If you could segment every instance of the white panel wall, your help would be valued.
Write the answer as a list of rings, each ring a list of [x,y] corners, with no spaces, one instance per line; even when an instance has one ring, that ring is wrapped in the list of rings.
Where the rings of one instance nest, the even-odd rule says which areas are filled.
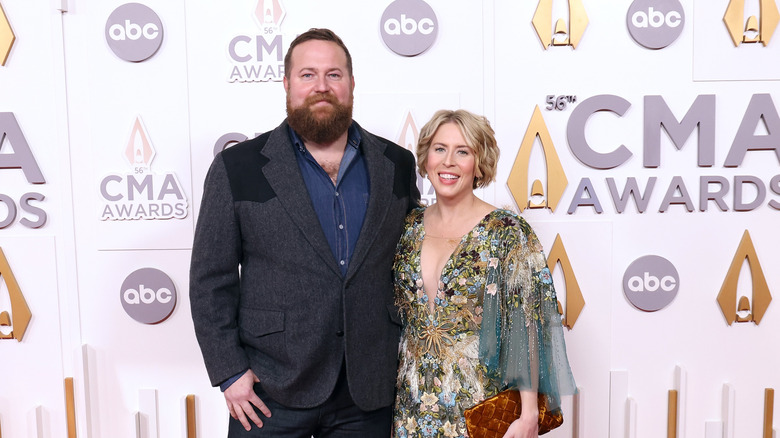
[[[389,50],[380,39],[380,17],[390,2],[287,0],[281,28],[285,49],[294,36],[312,27],[330,27],[343,38],[353,55],[356,83],[355,119],[369,130],[400,143],[409,116],[418,130],[436,109],[462,107],[490,117],[502,150],[497,183],[478,194],[495,205],[517,207],[506,183],[535,106],[539,106],[569,182],[557,211],[527,209],[524,213],[548,251],[559,234],[587,304],[572,330],[566,332],[569,355],[581,395],[579,408],[570,397],[563,401],[568,420],[578,408],[579,422],[568,421],[549,437],[660,437],[666,435],[667,391],[676,388],[675,369],[683,370],[679,437],[762,436],[764,387],[780,389],[777,335],[780,331],[778,304],[772,301],[761,323],[727,325],[715,300],[744,231],[749,230],[772,294],[780,297],[778,211],[766,204],[780,196],[768,188],[765,203],[751,211],[699,211],[699,176],[754,175],[766,183],[779,173],[780,161],[774,151],[750,151],[737,169],[723,166],[753,94],[767,94],[780,103],[780,35],[768,45],[733,46],[722,21],[728,0],[682,2],[687,20],[681,36],[665,50],[647,50],[632,40],[625,25],[629,2],[583,0],[590,22],[578,48],[554,47],[544,51],[530,23],[538,2],[426,0],[436,12],[439,25],[437,42],[419,57],[400,57]],[[15,222],[0,230],[0,242],[34,316],[22,342],[0,339],[0,432],[9,437],[65,437],[66,429],[63,378],[74,377],[78,437],[186,437],[184,397],[196,394],[198,437],[225,436],[228,415],[220,391],[210,387],[193,332],[187,297],[189,253],[204,177],[219,139],[229,133],[250,137],[278,126],[284,116],[284,94],[281,82],[229,83],[232,68],[227,45],[237,35],[257,36],[262,32],[253,15],[258,0],[212,1],[145,1],[164,23],[164,40],[158,52],[145,62],[131,63],[114,56],[104,36],[107,17],[122,1],[48,1],[0,0],[18,38],[5,66],[0,67],[0,112],[13,112],[47,182],[30,185],[19,169],[0,169],[0,194],[16,199],[33,190],[46,196],[37,206],[47,214],[46,225],[33,230],[18,221],[37,217],[21,210]],[[184,219],[101,221],[100,182],[107,175],[124,175],[131,169],[123,155],[138,116],[156,153],[151,171],[175,174],[188,203]],[[698,168],[695,133],[679,152],[663,134],[659,168],[643,167],[644,96],[659,95],[680,119],[699,95],[716,96],[715,166]],[[657,254],[672,262],[680,275],[680,292],[668,307],[654,313],[637,310],[622,292],[622,275],[634,259]],[[124,312],[120,299],[121,284],[130,273],[146,266],[164,271],[177,287],[177,306],[168,319],[156,325],[139,324]],[[601,94],[618,95],[632,104],[622,117],[606,112],[595,113],[587,122],[586,137],[593,149],[605,154],[624,144],[634,155],[613,169],[594,169],[580,162],[568,147],[567,125],[579,102]],[[658,178],[645,213],[632,206],[618,214],[605,181],[612,177],[620,190],[631,176],[643,187],[650,177]],[[658,212],[674,176],[682,177],[696,209],[691,213],[679,204]],[[588,177],[604,212],[581,206],[568,215],[578,184]],[[564,111],[546,111],[546,95],[578,96]],[[745,263],[739,281],[739,295],[751,296],[752,279]],[[530,173],[545,176],[543,153],[534,149]],[[568,294],[560,268],[553,274],[562,299]],[[0,312],[10,308],[7,290],[0,281]],[[554,15],[566,14],[566,0],[554,1]],[[747,14],[758,14],[757,5],[747,2]],[[725,200],[733,206],[733,186]],[[0,203],[0,222],[8,214]]]

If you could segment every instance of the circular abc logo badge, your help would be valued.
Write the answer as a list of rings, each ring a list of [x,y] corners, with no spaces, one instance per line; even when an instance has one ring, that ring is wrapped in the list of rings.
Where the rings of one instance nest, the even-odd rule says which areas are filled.
[[[176,305],[176,289],[171,279],[162,271],[152,268],[141,268],[131,273],[122,284],[120,294],[120,299],[125,312],[136,321],[146,324],[155,324],[163,321],[171,315]]]
[[[109,15],[105,28],[106,40],[110,48],[119,58],[131,62],[141,62],[155,54],[162,44],[163,34],[163,28],[161,20],[153,10],[143,4],[135,3],[128,3],[118,7]]]
[[[380,27],[380,32],[385,45],[394,52],[403,56],[417,56],[432,46],[436,39],[438,31],[438,21],[432,8],[422,0],[396,0],[386,8],[381,18]]]
[[[675,267],[665,258],[654,255],[648,255],[635,260],[627,269],[623,277],[623,287],[624,293],[631,304],[640,309],[650,312],[659,310],[667,306],[675,297],[679,289],[679,276]]]
[[[678,0],[634,0],[628,10],[627,17],[627,24],[630,35],[639,44],[650,49],[660,49],[669,45],[679,37],[684,26],[685,17],[683,8]]]

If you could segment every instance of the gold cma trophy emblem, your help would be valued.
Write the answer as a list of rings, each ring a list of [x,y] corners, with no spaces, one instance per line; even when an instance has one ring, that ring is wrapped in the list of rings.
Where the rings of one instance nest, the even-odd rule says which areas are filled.
[[[570,330],[572,329],[584,307],[585,303],[581,290],[573,270],[572,266],[560,235],[558,234],[548,255],[547,262],[547,266],[551,273],[555,270],[556,266],[560,264],[562,269],[566,292],[565,308],[558,299],[558,311],[562,317],[562,324]]]
[[[15,35],[13,31],[2,7],[0,4],[0,65],[5,65],[9,54],[15,40]]]
[[[547,208],[554,211],[558,204],[568,183],[567,179],[548,130],[538,106],[536,106],[512,168],[507,184],[521,212],[527,208]],[[547,173],[547,191],[545,197],[545,190],[542,183],[539,179],[535,179],[529,192],[528,188],[530,155],[537,137],[539,138],[545,158]],[[534,202],[533,198],[542,197],[542,202]]]
[[[546,125],[538,106],[536,106],[509,175],[507,184],[514,199],[521,212],[527,208],[535,209],[546,208],[554,211],[558,204],[568,183],[568,181]],[[548,255],[547,264],[552,274],[558,264],[562,267],[566,288],[565,307],[558,301],[558,311],[563,317],[563,325],[570,329],[574,326],[585,304],[583,296],[561,237],[557,235]],[[534,179],[529,192],[529,169],[531,152],[538,137],[544,154],[547,176],[546,193],[543,183],[538,179]],[[537,203],[534,198],[542,198]]]
[[[729,4],[724,15],[723,20],[735,46],[738,46],[743,43],[754,43],[761,42],[764,46],[768,45],[777,26],[780,19],[780,13],[775,0],[759,0],[760,4],[760,20],[753,15],[744,20],[745,4],[745,0],[730,0]]]
[[[575,50],[584,33],[589,21],[581,0],[569,0],[569,24],[568,29],[562,17],[556,20],[554,30],[552,26],[552,12],[553,0],[540,0],[532,20],[532,24],[545,50],[550,46],[564,46],[571,45]]]
[[[737,322],[753,322],[758,326],[772,299],[768,286],[749,232],[745,230],[742,238],[717,298],[718,303],[726,320],[728,325]],[[737,285],[740,271],[745,260],[748,262],[752,279],[752,310],[750,300],[745,296],[741,296],[737,302]]]
[[[12,313],[9,317],[8,311],[0,311],[0,327],[12,327],[11,331],[5,334],[0,330],[0,340],[5,339],[15,339],[19,342],[21,342],[31,318],[31,313],[29,308],[2,249],[0,247],[0,281],[4,281],[9,293]]]

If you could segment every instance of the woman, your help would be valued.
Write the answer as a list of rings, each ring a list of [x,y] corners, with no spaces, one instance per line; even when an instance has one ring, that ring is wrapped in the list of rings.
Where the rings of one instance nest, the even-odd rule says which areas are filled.
[[[405,321],[401,345],[397,395],[394,413],[394,437],[467,437],[463,411],[506,388],[519,388],[523,407],[521,416],[511,424],[505,437],[518,438],[537,437],[537,392],[546,394],[550,409],[558,408],[560,395],[574,393],[575,387],[566,355],[561,323],[551,277],[541,246],[532,229],[523,219],[510,211],[498,209],[476,197],[473,190],[487,185],[495,179],[499,151],[492,128],[486,119],[463,110],[451,111],[441,110],[422,128],[417,148],[418,170],[431,181],[436,193],[436,204],[410,212],[397,249],[394,278],[397,302]]]

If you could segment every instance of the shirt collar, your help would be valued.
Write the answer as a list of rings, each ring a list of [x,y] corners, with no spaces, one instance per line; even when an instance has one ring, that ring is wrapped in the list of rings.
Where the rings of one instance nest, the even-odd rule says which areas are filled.
[[[362,141],[362,137],[358,128],[357,124],[353,121],[348,129],[347,145],[357,149]],[[288,130],[291,142],[295,146],[298,151],[303,153],[307,151],[302,140],[298,134],[288,125]]]

